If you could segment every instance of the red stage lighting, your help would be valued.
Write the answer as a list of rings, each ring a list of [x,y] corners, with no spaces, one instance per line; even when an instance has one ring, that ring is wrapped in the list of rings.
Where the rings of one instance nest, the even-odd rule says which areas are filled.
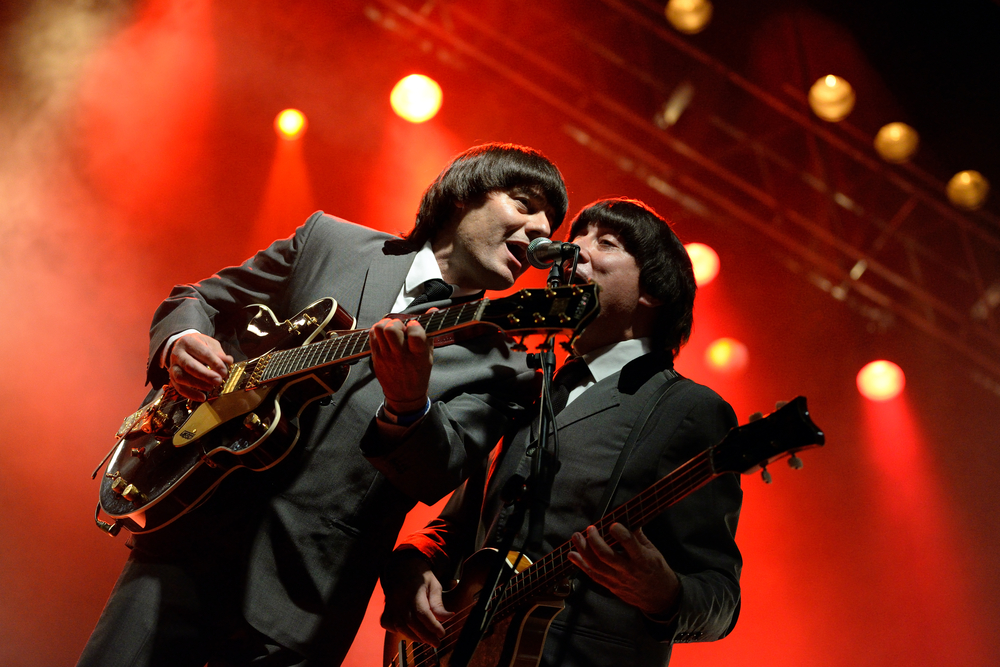
[[[892,362],[884,360],[877,360],[865,365],[857,375],[857,385],[861,394],[872,401],[885,401],[896,397],[901,393],[905,385],[905,375],[899,366]]]
[[[700,287],[708,284],[718,275],[720,267],[720,262],[717,253],[710,247],[704,244],[698,243],[684,244],[692,263],[696,281],[696,284]]]
[[[275,129],[279,137],[288,140],[293,140],[297,139],[304,134],[307,124],[305,116],[299,110],[290,108],[284,110],[277,115],[275,119]]]
[[[705,355],[706,364],[714,370],[725,373],[731,373],[741,371],[748,365],[748,349],[744,344],[737,340],[730,338],[720,338],[712,343],[707,349]]]
[[[440,86],[433,80],[423,75],[413,74],[402,79],[394,87],[390,96],[390,102],[393,109],[401,118],[413,123],[422,123],[434,117],[440,108],[442,101],[442,91]]]

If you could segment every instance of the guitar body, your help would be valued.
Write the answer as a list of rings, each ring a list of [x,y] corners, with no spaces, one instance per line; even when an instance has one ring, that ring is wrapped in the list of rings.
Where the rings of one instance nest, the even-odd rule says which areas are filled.
[[[125,421],[101,482],[99,507],[116,521],[114,525],[136,533],[152,532],[170,523],[206,499],[226,475],[241,467],[261,472],[284,459],[299,439],[298,416],[309,404],[336,391],[348,377],[348,366],[339,365],[319,369],[309,374],[249,389],[224,392],[200,404],[184,399],[167,386],[159,390],[150,401]],[[338,335],[333,327],[347,329],[354,325],[354,319],[339,308],[333,299],[323,299],[313,304],[292,319],[280,324],[268,309],[262,306],[248,329],[255,338],[254,344],[273,348],[308,343],[320,337],[332,338]]]
[[[272,467],[286,456],[299,439],[298,417],[307,405],[336,391],[346,379],[349,365],[371,354],[367,330],[352,330],[357,322],[330,297],[315,302],[291,319],[280,323],[270,310],[259,304],[239,347],[259,356],[234,363],[225,382],[202,402],[188,401],[168,384],[155,393],[151,400],[123,421],[102,479],[95,522],[102,530],[115,535],[123,527],[134,533],[150,532],[165,526],[203,501],[227,474],[240,467],[258,471]],[[483,299],[413,316],[424,328],[436,348],[498,330],[534,334],[580,329],[596,315],[599,308],[596,284],[524,291],[498,300]],[[101,509],[114,520],[111,524],[100,518]]]
[[[470,667],[537,667],[551,622],[564,608],[563,597],[554,593],[550,596],[538,596],[527,601],[517,613],[496,619],[480,642],[469,663]],[[439,650],[420,642],[402,639],[392,633],[387,633],[386,650],[387,663],[397,667],[449,667],[455,636],[446,636]],[[457,611],[467,609],[474,604],[488,574],[491,559],[496,557],[496,549],[482,549],[464,562],[461,581],[453,588],[443,594],[442,600],[446,610]],[[524,558],[516,569],[520,572],[530,566],[531,562]],[[511,566],[516,553],[510,552],[506,565]]]

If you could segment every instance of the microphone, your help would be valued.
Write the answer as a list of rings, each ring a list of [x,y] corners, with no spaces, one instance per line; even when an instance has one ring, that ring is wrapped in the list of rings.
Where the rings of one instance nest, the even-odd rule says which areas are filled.
[[[556,261],[579,252],[579,246],[566,242],[556,242],[543,237],[532,239],[527,248],[527,260],[531,266],[542,269],[547,268]]]

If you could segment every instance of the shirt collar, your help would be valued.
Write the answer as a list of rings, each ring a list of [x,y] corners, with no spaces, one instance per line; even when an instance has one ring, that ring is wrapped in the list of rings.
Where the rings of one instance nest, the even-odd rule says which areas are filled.
[[[582,355],[596,383],[618,372],[629,362],[639,357],[652,352],[652,342],[649,337],[620,341]]]
[[[423,292],[423,283],[431,279],[443,279],[440,267],[434,254],[430,240],[416,253],[403,285],[403,292],[406,297],[414,298]],[[483,290],[463,288],[453,285],[454,290],[453,297],[460,297],[475,294]]]

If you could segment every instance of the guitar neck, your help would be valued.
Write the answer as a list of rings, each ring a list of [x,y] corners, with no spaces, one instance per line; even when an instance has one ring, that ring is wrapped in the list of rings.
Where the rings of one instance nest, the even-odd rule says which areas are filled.
[[[370,355],[369,330],[356,330],[335,337],[292,349],[276,351],[260,357],[252,373],[255,384],[261,384],[307,372],[326,366],[343,363]],[[423,314],[413,318],[421,324],[429,336],[433,337],[463,326],[481,321],[482,312],[489,303],[489,299],[483,299]]]
[[[600,535],[612,546],[617,542],[608,533],[612,524],[621,523],[632,531],[642,527],[669,507],[700,488],[722,473],[716,473],[712,467],[711,455],[713,447],[690,460],[630,500],[601,518],[595,525]],[[523,605],[525,600],[546,593],[574,567],[567,556],[574,547],[569,540],[519,573],[513,575],[503,592],[497,610],[497,617],[501,618],[514,612]]]

